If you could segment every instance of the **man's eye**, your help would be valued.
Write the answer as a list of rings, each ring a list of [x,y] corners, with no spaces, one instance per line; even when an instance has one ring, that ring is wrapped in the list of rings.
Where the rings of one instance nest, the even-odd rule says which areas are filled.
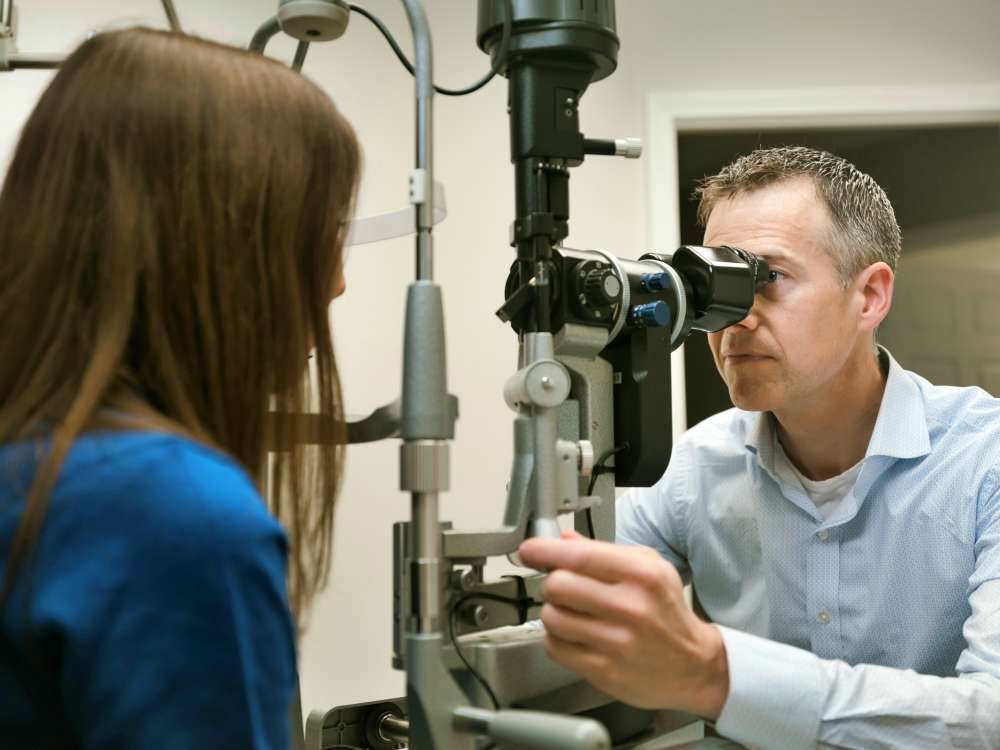
[[[784,273],[776,270],[772,270],[769,272],[768,281],[771,283],[777,282],[779,280],[785,278]]]

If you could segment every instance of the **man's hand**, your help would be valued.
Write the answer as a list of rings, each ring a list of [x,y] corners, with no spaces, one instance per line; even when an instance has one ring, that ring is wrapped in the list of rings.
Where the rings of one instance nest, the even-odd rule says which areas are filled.
[[[684,602],[682,581],[675,568],[649,548],[617,545],[591,540],[572,532],[563,532],[561,540],[529,538],[518,549],[522,562],[536,569],[550,571],[545,584],[545,603],[540,616],[546,628],[545,648],[551,657],[609,695],[637,707],[655,709],[668,708],[686,711],[713,720],[718,718],[728,695],[728,667],[723,640],[717,628],[698,619]]]

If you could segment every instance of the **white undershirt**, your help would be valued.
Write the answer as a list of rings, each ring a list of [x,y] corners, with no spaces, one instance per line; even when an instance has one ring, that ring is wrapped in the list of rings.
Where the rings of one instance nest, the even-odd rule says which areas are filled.
[[[797,469],[787,456],[777,436],[777,431],[773,429],[774,457],[775,472],[783,480],[793,486],[800,486],[811,499],[824,520],[829,520],[837,508],[853,488],[863,465],[863,460],[841,474],[825,480],[813,480],[806,477]]]

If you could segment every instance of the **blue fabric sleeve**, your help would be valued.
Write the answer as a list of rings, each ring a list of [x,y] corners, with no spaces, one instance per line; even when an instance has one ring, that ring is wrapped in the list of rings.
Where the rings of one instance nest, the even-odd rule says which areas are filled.
[[[288,709],[296,683],[294,633],[285,590],[286,542],[280,526],[270,517],[252,483],[236,465],[192,443],[170,441],[158,451],[144,451],[141,464],[112,462],[117,468],[104,484],[104,491],[77,498],[74,512],[55,515],[45,538],[43,585],[33,606],[34,629],[48,641],[61,643],[60,686],[66,713],[83,748],[118,750],[146,748],[272,750],[290,747]]]

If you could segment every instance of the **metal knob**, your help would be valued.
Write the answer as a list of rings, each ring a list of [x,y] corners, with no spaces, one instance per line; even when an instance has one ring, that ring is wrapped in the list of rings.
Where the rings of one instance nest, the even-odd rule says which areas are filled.
[[[655,273],[650,273],[642,274],[640,278],[640,283],[645,291],[650,292],[662,291],[668,289],[671,283],[670,275],[665,272],[659,272]]]
[[[489,613],[486,607],[481,604],[472,604],[462,609],[461,617],[468,625],[473,627],[482,628],[489,619]]]
[[[622,290],[622,285],[612,268],[590,270],[584,280],[584,293],[589,301],[596,306],[610,305],[617,302]]]
[[[670,313],[669,308],[663,300],[634,306],[630,312],[629,319],[630,324],[635,327],[662,327],[667,326],[670,322]]]
[[[626,158],[639,158],[642,153],[642,144],[639,138],[632,137],[615,139],[616,155],[624,156]]]

